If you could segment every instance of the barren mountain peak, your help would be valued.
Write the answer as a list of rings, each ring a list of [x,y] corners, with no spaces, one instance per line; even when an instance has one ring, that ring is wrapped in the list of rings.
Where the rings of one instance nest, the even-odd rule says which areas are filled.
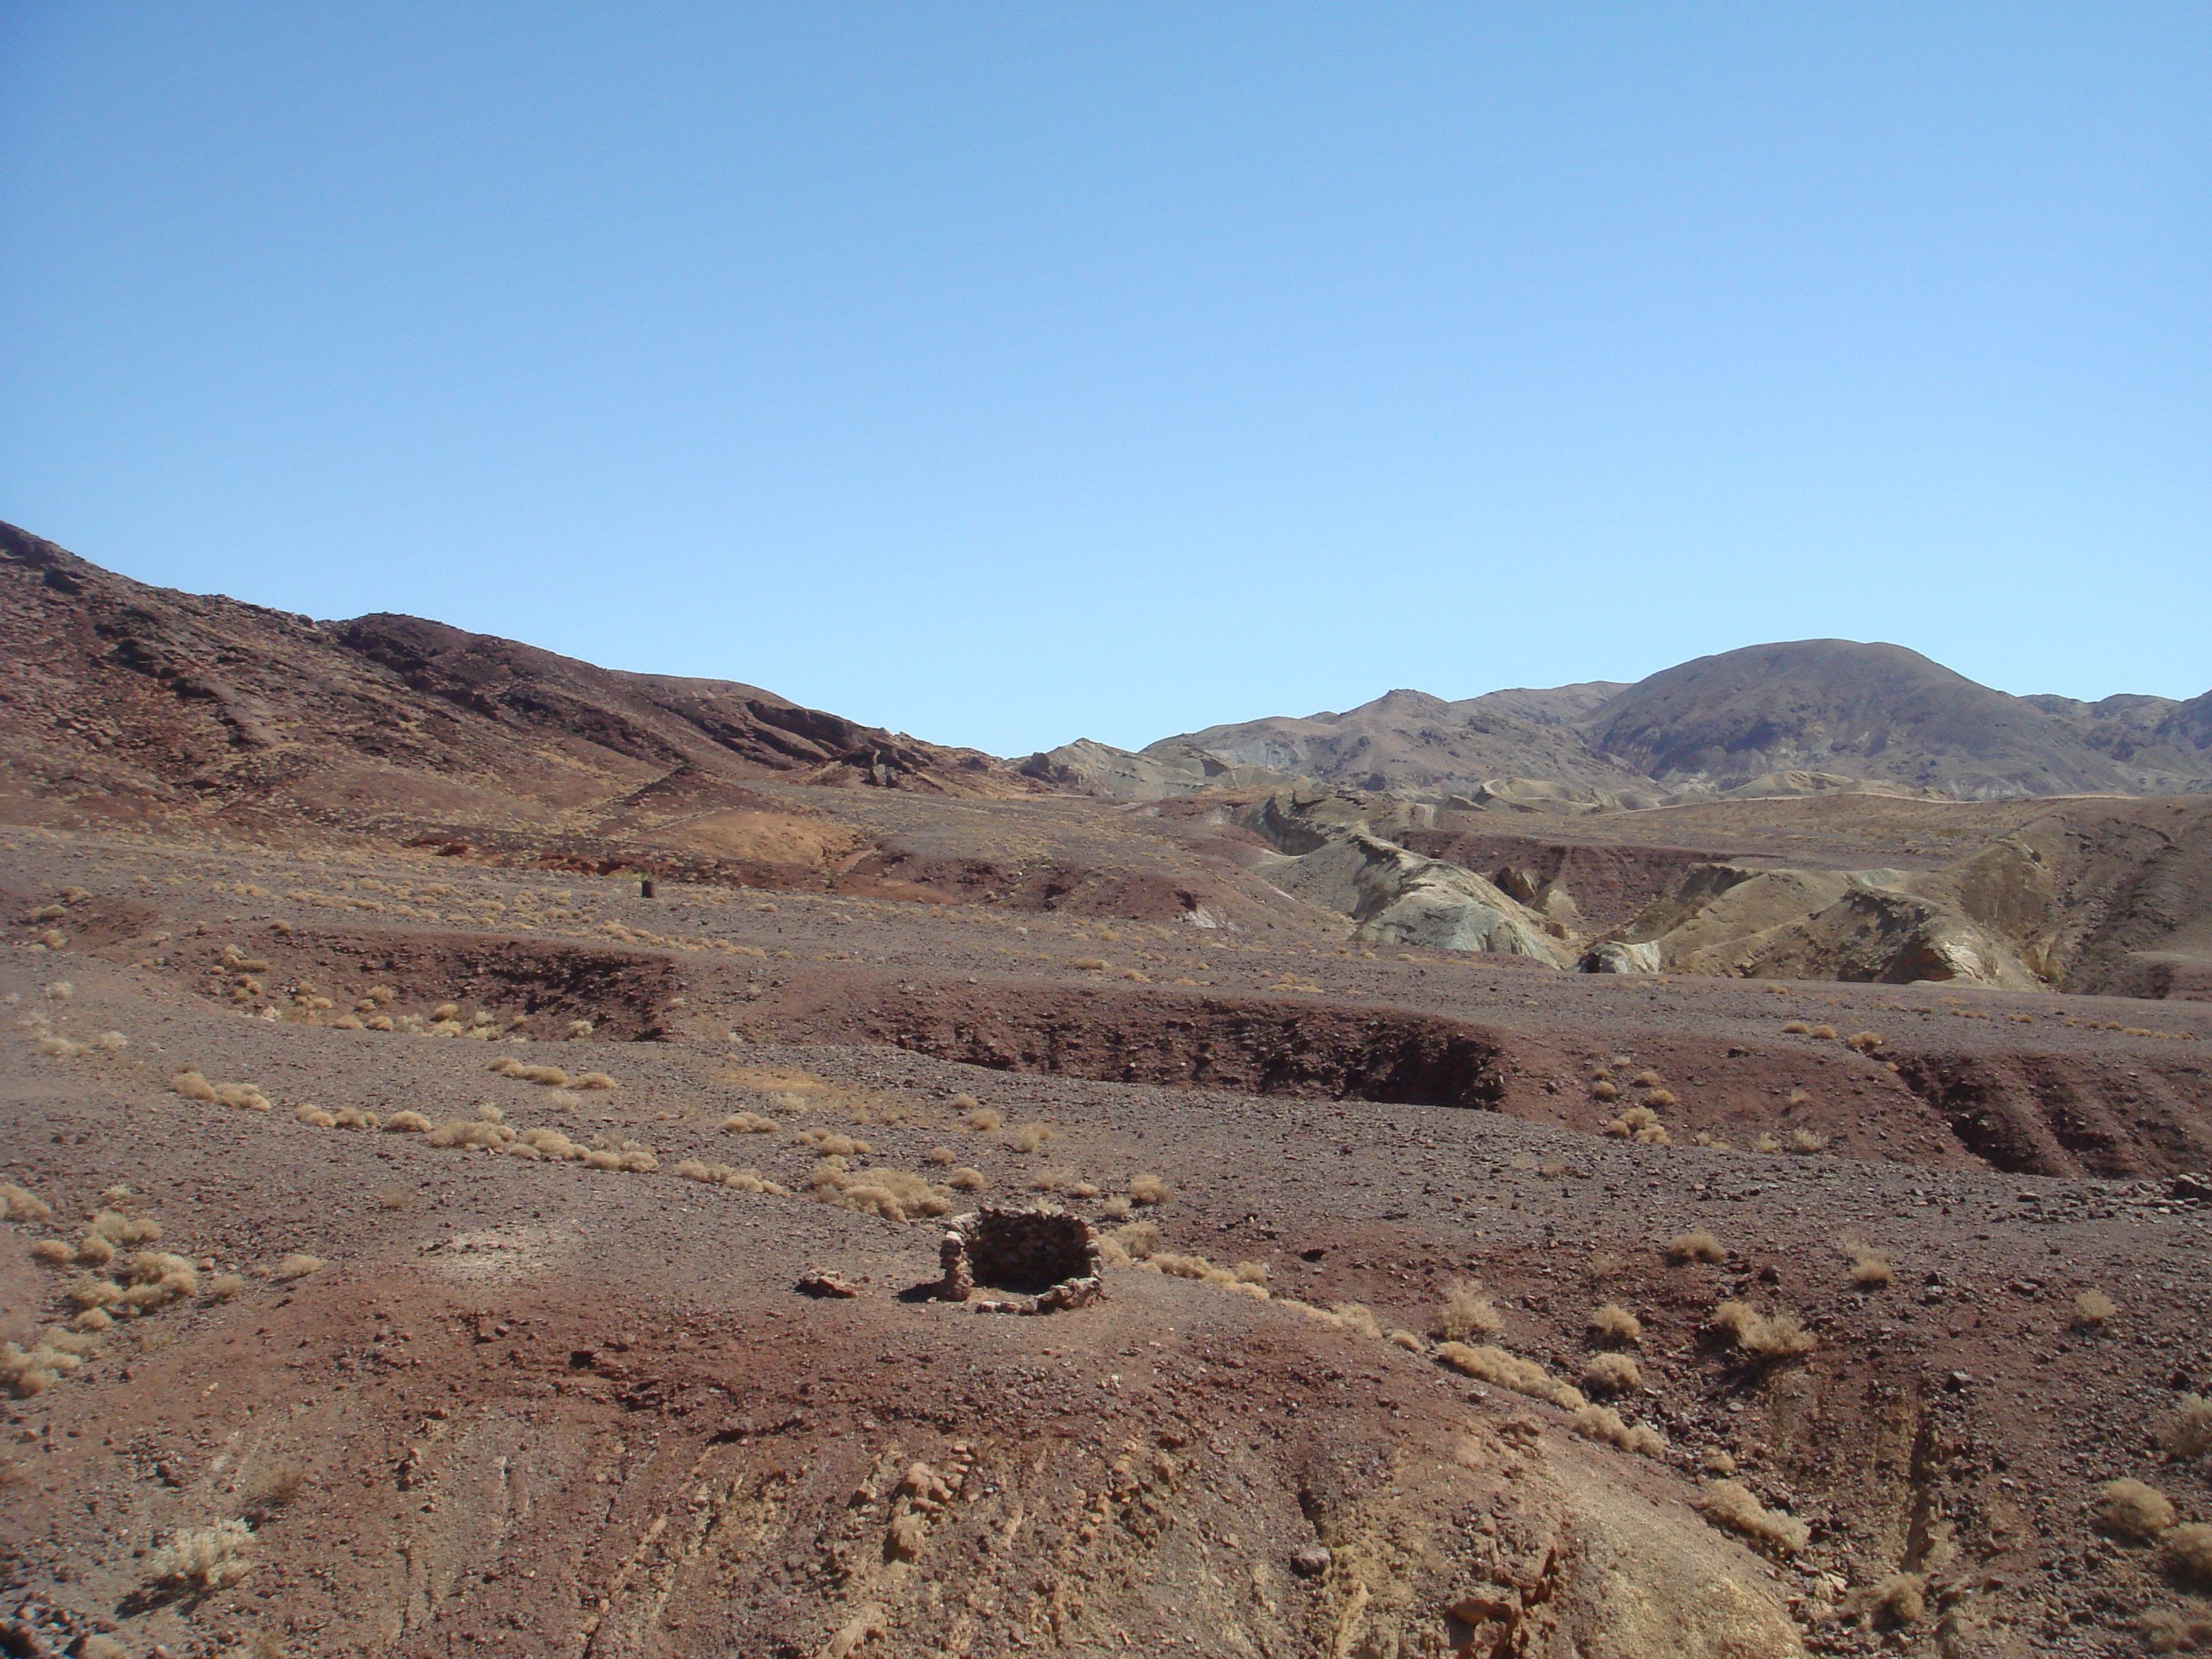
[[[1723,793],[1760,787],[1774,778],[1822,777],[1973,799],[2074,793],[2168,792],[2212,787],[2212,720],[2204,704],[2123,694],[2092,705],[2055,697],[2019,698],[1978,684],[1906,647],[1889,642],[1814,639],[1756,644],[1686,661],[1634,683],[1590,681],[1547,689],[1517,688],[1449,702],[1422,691],[1398,689],[1342,714],[1250,720],[1164,738],[1146,752],[1190,751],[1415,799],[1475,798],[1494,780],[1546,780],[1601,794],[1557,799],[1597,805],[1637,797]]]

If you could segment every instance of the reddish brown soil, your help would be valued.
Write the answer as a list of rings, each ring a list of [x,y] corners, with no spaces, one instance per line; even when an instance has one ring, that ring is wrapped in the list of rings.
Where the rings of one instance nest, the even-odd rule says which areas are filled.
[[[755,894],[495,869],[424,853],[356,861],[61,836],[21,838],[9,854],[12,915],[75,888],[63,951],[9,950],[4,989],[73,1036],[124,1030],[119,1054],[0,1053],[7,1172],[72,1218],[119,1182],[178,1249],[248,1277],[244,1292],[130,1321],[79,1374],[13,1407],[5,1547],[20,1591],[139,1652],[214,1653],[252,1637],[281,1651],[705,1653],[1331,1652],[1346,1629],[1421,1653],[1469,1632],[1448,1610],[1510,1584],[1512,1653],[1624,1653],[1595,1620],[1601,1528],[1573,1504],[1620,1502],[1727,1553],[1817,1650],[1992,1654],[2124,1650],[2138,1613],[2190,1605],[2149,1549],[2106,1540],[2087,1509],[2106,1479],[2151,1480],[2191,1519],[2212,1514],[2212,1481],[2154,1440],[2180,1392],[2212,1387],[2206,1208],[2170,1197],[2165,1177],[2204,1158],[2210,1006],[1912,988],[1633,981],[1412,953],[1329,954],[1313,937],[793,893]],[[1176,1189],[1154,1214],[1171,1250],[1267,1265],[1277,1302],[1118,1267],[1099,1310],[1003,1320],[899,1297],[935,1273],[935,1230],[677,1179],[681,1157],[751,1164],[797,1188],[815,1155],[790,1137],[719,1133],[730,1109],[768,1110],[770,1067],[808,1071],[832,1088],[796,1120],[867,1139],[872,1161],[926,1173],[942,1144],[1011,1200],[1048,1167],[1113,1189],[1146,1172]],[[1644,1322],[1643,1391],[1619,1405],[1669,1443],[1657,1462],[1579,1440],[1558,1411],[1289,1308],[1354,1301],[1417,1331],[1452,1279],[1490,1287],[1511,1350],[1571,1379],[1589,1356],[1588,1309],[1611,1299]],[[591,1171],[295,1122],[301,1101],[449,1119],[495,1103],[512,1122],[625,1133],[656,1149],[659,1174]],[[395,1013],[483,1006],[538,1041],[505,1052],[618,1079],[574,1101],[488,1073],[489,1045],[328,1024],[368,984],[392,986]],[[1726,1449],[1760,1498],[1811,1525],[1802,1556],[1747,1555],[1693,1513],[1701,1459]],[[205,1596],[147,1587],[142,1553],[179,1528],[243,1516],[255,1533],[252,1576]],[[1798,1361],[1746,1363],[1710,1327],[1723,1296],[1798,1314],[1819,1345]],[[1857,1586],[1903,1569],[1930,1575],[1927,1617],[1886,1636],[1835,1614]],[[68,1273],[32,1264],[21,1226],[5,1233],[9,1337],[52,1322]],[[1674,1095],[1667,1148],[1597,1133],[1649,1067]],[[962,1480],[899,1553],[897,1486],[915,1461]],[[166,1085],[182,1064],[269,1092],[268,1115],[179,1099]],[[1852,1235],[1884,1255],[1893,1282],[1854,1290],[1837,1241]],[[1729,1250],[1720,1266],[1668,1266],[1665,1242],[1703,1227]],[[216,979],[229,945],[266,966],[244,1006]],[[1779,1029],[1790,1019],[1884,1035],[1873,1054]],[[811,1300],[792,1286],[821,1266],[862,1286],[854,1302]],[[1817,1157],[1741,1150],[1796,1127],[1832,1138]],[[289,1286],[252,1275],[302,1249],[329,1264]],[[2074,1297],[2097,1289],[2118,1307],[2100,1331],[2075,1328]],[[312,988],[335,1008],[299,1019],[258,1017]],[[968,1128],[963,1091],[1004,1115],[1004,1129]],[[1336,1564],[1307,1579],[1292,1559],[1326,1542]],[[1024,1155],[1009,1131],[1034,1121],[1054,1138]],[[1591,1099],[1598,1062],[1623,1095]]]
[[[1356,947],[1346,921],[1279,891],[1241,796],[1127,806],[1048,793],[990,758],[896,738],[744,686],[619,674],[402,617],[337,625],[139,587],[13,532],[0,544],[12,682],[0,695],[1,1164],[58,1217],[0,1225],[0,1340],[27,1344],[74,1311],[37,1241],[74,1241],[102,1206],[165,1227],[161,1246],[202,1264],[192,1294],[114,1327],[76,1370],[9,1403],[0,1480],[0,1651],[57,1651],[106,1632],[129,1654],[1190,1654],[1351,1658],[1731,1659],[1881,1650],[1958,1659],[2137,1651],[2146,1615],[2202,1618],[2210,1586],[2094,1521],[2101,1484],[2125,1475],[2162,1488],[2184,1522],[2212,1522],[2212,1480],[2159,1437],[2185,1394],[2210,1392],[2212,1005],[2204,994],[2212,801],[1953,803],[1830,796],[1544,821],[1443,814],[1406,843],[1486,874],[1565,884],[1598,926],[1625,921],[1694,862],[1938,871],[2008,838],[2044,860],[2064,983],[2076,993],[1571,975],[1509,958]],[[1117,1264],[1099,1307],[1043,1318],[987,1317],[914,1295],[937,1272],[937,1227],[811,1200],[812,1134],[908,1182],[975,1170],[961,1205],[1057,1194],[1090,1212],[1157,1176],[1162,1256],[1264,1269],[1272,1296]],[[1449,1369],[1423,1334],[1457,1279],[1486,1285],[1507,1350],[1571,1382],[1592,1358],[1591,1308],[1613,1301],[1642,1322],[1641,1383],[1610,1403],[1666,1441],[1650,1457],[1577,1436],[1572,1413]],[[611,1170],[313,1125],[302,1106],[552,1129],[658,1167]],[[216,1522],[243,1522],[252,1571],[217,1589],[158,1579],[159,1547]],[[1807,1525],[1801,1553],[1738,1539],[1698,1511],[1724,1454],[1758,1501]],[[1809,1351],[1754,1360],[1714,1327],[1723,1297],[1802,1319]],[[185,1067],[264,1091],[269,1112],[179,1096]],[[498,1054],[618,1085],[562,1091],[492,1072]],[[679,1160],[754,1168],[788,1194],[681,1179]],[[422,1028],[455,1004],[453,1035],[348,1029],[373,987],[372,1017]],[[1917,1617],[1869,1601],[1899,1573],[1922,1582]],[[1668,1243],[1703,1229],[1725,1259],[1677,1266]],[[1606,1133],[1644,1104],[1671,1145]],[[816,1268],[860,1287],[851,1301],[800,1294]],[[1848,1244],[1892,1269],[1855,1285]]]

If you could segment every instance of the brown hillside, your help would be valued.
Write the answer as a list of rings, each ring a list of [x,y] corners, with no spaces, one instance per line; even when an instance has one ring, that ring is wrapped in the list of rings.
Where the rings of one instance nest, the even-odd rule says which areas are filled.
[[[1901,647],[1830,640],[1751,647],[1668,668],[1615,696],[1591,714],[1584,724],[1593,743],[1662,782],[1708,781],[1724,788],[1770,773],[1796,769],[1887,779],[1964,799],[2132,789],[2136,782],[2113,759],[2093,748],[2066,722],[2021,699],[1984,687]]]
[[[0,744],[13,791],[113,818],[161,817],[379,830],[473,822],[491,829],[591,831],[623,820],[641,791],[679,787],[688,813],[769,807],[750,785],[775,777],[960,794],[1021,793],[1033,787],[985,757],[896,737],[741,684],[611,672],[516,643],[405,617],[376,616],[329,624],[232,599],[159,590],[112,574],[13,526],[0,526],[0,641],[18,672],[0,690]]]

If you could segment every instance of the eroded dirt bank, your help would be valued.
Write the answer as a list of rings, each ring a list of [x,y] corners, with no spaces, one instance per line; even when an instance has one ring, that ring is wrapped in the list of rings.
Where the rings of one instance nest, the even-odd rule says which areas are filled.
[[[2169,1433],[2188,1396],[2212,1389],[2211,1212],[2180,1174],[2204,1132],[2206,1031],[2186,1006],[1913,988],[1614,981],[1412,952],[1340,955],[1170,923],[995,917],[818,896],[709,894],[404,859],[362,867],[63,839],[15,846],[10,884],[26,914],[0,970],[12,1024],[0,1053],[3,1176],[51,1210],[0,1226],[0,1338],[53,1358],[45,1383],[9,1405],[4,1605],[54,1650],[103,1634],[126,1653],[1004,1654],[1024,1650],[1339,1656],[2124,1653],[2203,1613],[2172,1530],[2212,1519],[2205,1462]],[[1041,1200],[1089,1213],[1119,1243],[1100,1306],[1045,1318],[982,1315],[909,1296],[938,1273],[938,1210]],[[2106,1483],[2125,1478],[2164,1494],[2173,1523],[2134,1540],[2097,1515]],[[88,1279],[147,1304],[64,1352]],[[850,1300],[799,1291],[818,1269],[858,1291]],[[174,1573],[179,1534],[210,1559]]]

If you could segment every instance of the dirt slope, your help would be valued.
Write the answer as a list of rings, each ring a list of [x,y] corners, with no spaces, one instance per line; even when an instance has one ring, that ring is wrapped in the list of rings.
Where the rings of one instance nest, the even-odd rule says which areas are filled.
[[[691,810],[767,806],[748,784],[774,775],[957,793],[1019,793],[1029,787],[987,757],[897,738],[744,685],[614,673],[518,644],[402,617],[325,624],[232,599],[159,591],[109,573],[13,526],[0,526],[0,639],[17,672],[0,691],[0,746],[12,793],[117,818],[221,816],[240,823],[358,829],[472,818],[489,827],[556,828],[574,816],[634,808],[634,791],[682,778]]]
[[[1650,780],[1627,765],[1594,751],[1577,730],[1542,716],[1553,712],[1528,701],[1546,694],[1518,694],[1528,714],[1481,697],[1452,703],[1419,691],[1400,690],[1349,711],[1301,718],[1279,717],[1212,727],[1148,744],[1146,756],[1201,750],[1228,764],[1266,768],[1356,789],[1435,798],[1472,794],[1486,781],[1504,777],[1529,777],[1606,789],[1650,789]]]
[[[872,731],[740,684],[612,672],[515,643],[398,616],[322,624],[228,599],[161,592],[111,574],[20,531],[0,529],[0,632],[21,671],[0,693],[0,817],[33,823],[167,823],[321,844],[416,842],[474,861],[1110,915],[1512,952],[1570,967],[1616,941],[1655,947],[1634,962],[1680,972],[1884,980],[1938,978],[2182,997],[2212,992],[2209,823],[2185,803],[2076,802],[2010,817],[1821,787],[1832,774],[1760,772],[1747,787],[1775,795],[1620,811],[1631,797],[1584,781],[1568,752],[1591,721],[1652,749],[1640,764],[1754,767],[1824,758],[1806,746],[1850,730],[1898,763],[1968,738],[1999,758],[2071,718],[1974,687],[1905,652],[1828,642],[1730,653],[1622,690],[1599,683],[1446,703],[1401,692],[1350,714],[1249,732],[1262,759],[1390,784],[1474,790],[1425,805],[1398,795],[1283,791],[1280,774],[1193,750],[1133,757],[1116,788],[1162,796],[1121,811],[1077,796],[1121,763],[1073,749],[1024,775],[988,757]],[[1612,851],[1481,864],[1503,813],[1580,812],[1596,834],[1553,839]],[[2086,715],[2157,738],[2191,706],[2107,701]],[[1657,830],[1715,846],[1703,872],[1632,850]],[[1559,775],[1553,781],[1472,781],[1518,744]],[[1338,844],[1287,846],[1270,822],[1319,816]]]
[[[768,896],[475,866],[422,850],[350,855],[20,831],[6,839],[10,913],[58,905],[67,942],[17,921],[0,963],[15,1027],[0,1052],[0,1164],[57,1214],[0,1226],[0,1339],[33,1345],[91,1267],[32,1257],[100,1211],[161,1224],[193,1283],[94,1339],[75,1368],[11,1407],[0,1544],[24,1645],[110,1632],[124,1652],[765,1654],[1505,1655],[1648,1659],[1890,1651],[1951,1658],[2131,1650],[2145,1615],[2189,1620],[2202,1593],[2152,1545],[2100,1532],[2092,1506],[2121,1475],[2160,1487],[2187,1523],[2212,1516],[2205,1466],[2158,1440],[2184,1394],[2212,1387],[2211,1210],[2169,1175],[2204,1161],[2212,1011],[2118,1002],[2038,993],[1632,980],[1152,922],[793,892]],[[1139,1188],[1161,1239],[1150,1263],[1111,1266],[1098,1307],[1024,1319],[910,1297],[937,1273],[937,1226],[835,1203],[836,1157],[927,1182],[972,1167],[960,1204],[1051,1197],[1095,1215]],[[629,1169],[432,1145],[424,1134],[325,1127],[304,1106],[535,1129],[652,1156]],[[1725,1300],[1801,1322],[1802,1352],[1752,1354],[1714,1323]],[[227,1522],[230,1583],[161,1578],[174,1536]],[[1456,1279],[1487,1286],[1467,1332],[1472,1376],[1426,1329]],[[178,1094],[182,1066],[260,1090],[268,1110]],[[787,1194],[684,1179],[684,1160],[752,1167]],[[1646,1101],[1671,1145],[1605,1133],[1607,1121]],[[490,1070],[493,1057],[560,1068],[567,1089]],[[1675,1262],[1668,1242],[1702,1229],[1722,1260]],[[1748,1502],[1770,1516],[1764,1540],[1711,1519]],[[1633,1341],[1590,1330],[1600,1303],[1635,1316]],[[1185,1276],[1245,1262],[1269,1293]],[[817,1267],[858,1289],[850,1301],[799,1293]],[[1802,1132],[1818,1152],[1753,1150]]]

